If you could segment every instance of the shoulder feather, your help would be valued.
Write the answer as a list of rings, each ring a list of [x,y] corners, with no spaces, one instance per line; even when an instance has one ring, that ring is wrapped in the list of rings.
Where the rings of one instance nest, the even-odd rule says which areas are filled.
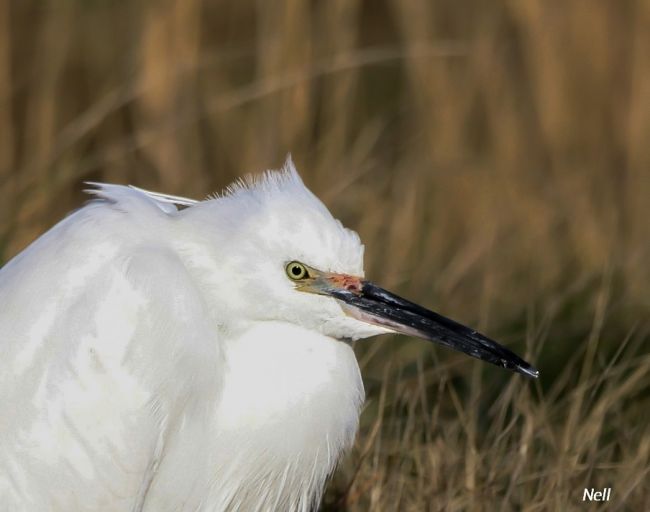
[[[120,185],[95,182],[85,182],[92,187],[84,191],[94,196],[96,200],[103,201],[116,205],[120,209],[130,211],[139,206],[154,206],[166,214],[171,215],[175,214],[178,210],[177,206],[187,207],[197,203],[197,200],[150,191],[133,186]]]

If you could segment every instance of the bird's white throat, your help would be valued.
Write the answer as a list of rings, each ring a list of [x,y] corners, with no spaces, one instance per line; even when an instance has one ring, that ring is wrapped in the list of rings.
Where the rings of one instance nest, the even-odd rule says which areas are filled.
[[[215,454],[219,454],[214,466],[219,487],[212,489],[214,503],[241,504],[243,510],[308,510],[319,501],[324,482],[344,450],[352,444],[357,429],[359,410],[365,396],[356,357],[349,345],[298,326],[282,322],[258,322],[239,336],[228,341],[223,347],[225,360],[222,391],[216,414],[219,436],[215,441]],[[258,490],[259,482],[265,482],[265,494]]]

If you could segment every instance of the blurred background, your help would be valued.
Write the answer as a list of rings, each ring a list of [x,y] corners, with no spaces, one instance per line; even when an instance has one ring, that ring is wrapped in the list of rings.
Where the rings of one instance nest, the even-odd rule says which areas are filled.
[[[390,289],[484,331],[522,354],[542,371],[537,383],[416,340],[389,338],[356,345],[369,396],[357,444],[330,483],[323,510],[581,510],[584,487],[613,487],[608,510],[650,509],[650,190],[650,3],[646,1],[443,0],[218,1],[0,0],[0,262],[5,262],[85,199],[83,180],[125,183],[201,199],[244,174],[280,167],[290,151],[306,183],[346,225],[358,231],[366,245],[366,275]]]

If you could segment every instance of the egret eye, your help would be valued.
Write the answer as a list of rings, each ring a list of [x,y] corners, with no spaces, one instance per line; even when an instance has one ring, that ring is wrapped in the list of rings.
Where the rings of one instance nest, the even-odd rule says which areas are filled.
[[[293,280],[300,280],[309,277],[309,273],[304,265],[296,261],[291,261],[293,262],[288,263],[286,267],[286,272],[288,277]]]

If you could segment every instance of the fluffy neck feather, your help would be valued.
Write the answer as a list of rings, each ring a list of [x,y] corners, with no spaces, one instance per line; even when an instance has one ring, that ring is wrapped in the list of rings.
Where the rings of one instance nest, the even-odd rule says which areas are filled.
[[[289,324],[278,322],[263,322],[256,325],[224,347],[227,371],[224,376],[224,390],[216,415],[219,437],[215,439],[214,483],[208,502],[218,504],[217,509],[309,511],[319,502],[327,479],[344,450],[352,444],[358,425],[359,409],[365,397],[357,363],[351,348],[346,344]]]

